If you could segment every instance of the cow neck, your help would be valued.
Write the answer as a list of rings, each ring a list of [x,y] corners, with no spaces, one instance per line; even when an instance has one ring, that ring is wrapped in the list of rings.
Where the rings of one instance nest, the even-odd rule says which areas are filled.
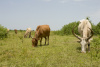
[[[88,33],[87,27],[88,26],[84,27],[83,32],[83,38],[87,38],[87,33],[88,35],[87,31]]]

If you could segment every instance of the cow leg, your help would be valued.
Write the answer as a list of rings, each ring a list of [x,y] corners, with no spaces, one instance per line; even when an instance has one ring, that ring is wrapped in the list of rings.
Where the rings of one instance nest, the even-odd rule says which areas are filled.
[[[49,44],[49,35],[48,37],[48,46]]]
[[[30,33],[27,35],[30,36]]]
[[[29,39],[31,36],[31,31],[29,34]]]
[[[88,45],[88,50],[90,53],[90,42]]]
[[[27,35],[29,34],[26,34],[25,38],[27,38]]]
[[[40,42],[40,46],[41,46],[42,38],[41,36]]]
[[[45,36],[45,44],[46,46],[46,42],[47,38]]]

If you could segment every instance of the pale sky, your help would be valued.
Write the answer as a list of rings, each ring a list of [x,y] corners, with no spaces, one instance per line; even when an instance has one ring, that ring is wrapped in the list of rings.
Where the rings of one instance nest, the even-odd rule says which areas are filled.
[[[50,26],[51,30],[58,30],[62,28],[65,24],[68,24],[72,22],[77,21],[84,19],[89,16],[91,21],[93,22],[91,23],[98,24],[96,23],[100,22],[100,0],[0,0],[0,24],[5,27],[9,29],[17,29],[21,30],[20,29],[24,30],[29,27],[33,29],[31,30],[35,30],[38,25],[42,25],[47,24]]]

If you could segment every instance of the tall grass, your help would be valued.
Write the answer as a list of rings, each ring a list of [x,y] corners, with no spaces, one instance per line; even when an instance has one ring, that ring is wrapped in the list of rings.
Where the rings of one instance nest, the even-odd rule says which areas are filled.
[[[12,32],[9,32],[9,37],[3,40],[0,40],[0,67],[98,67],[100,66],[99,62],[100,62],[99,54],[100,55],[99,51],[96,57],[95,49],[93,48],[92,47],[95,47],[95,43],[93,41],[91,46],[91,52],[89,53],[84,54],[79,51],[81,51],[81,47],[79,43],[77,43],[77,39],[72,35],[64,36],[66,35],[62,36],[56,35],[52,32],[51,31],[50,38],[50,44],[48,45],[44,45],[45,41],[43,38],[42,45],[41,47],[38,43],[38,46],[36,47],[32,47],[31,38],[23,38],[23,42],[22,44],[22,39],[24,32],[20,32],[20,30],[17,35],[16,35],[13,30]],[[32,32],[32,36],[34,36],[34,32]],[[97,36],[94,37],[97,38]],[[21,40],[20,38],[21,36]]]

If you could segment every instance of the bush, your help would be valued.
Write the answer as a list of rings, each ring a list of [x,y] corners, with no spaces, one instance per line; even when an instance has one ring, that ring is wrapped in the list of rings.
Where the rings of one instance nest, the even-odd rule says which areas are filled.
[[[95,25],[92,23],[91,22],[93,33],[94,31],[94,35],[97,35],[96,30],[96,25]]]
[[[67,24],[63,26],[61,30],[55,31],[54,33],[58,35],[71,35],[72,34],[72,30],[75,25],[77,27],[74,29],[76,34],[78,34],[78,26],[79,22],[73,22],[68,24]]]
[[[100,21],[95,27],[95,29],[94,30],[96,35],[99,34],[100,34]]]
[[[2,38],[6,38],[7,36],[7,28],[4,27],[0,25],[0,40]]]
[[[92,54],[94,55],[99,58],[100,58],[100,36],[96,37],[98,38],[94,38],[92,42],[93,42],[92,45],[93,43],[92,47],[95,51],[96,52]]]
[[[80,34],[78,32],[78,28],[79,22],[74,22],[67,24],[63,26],[61,30],[55,31],[54,30],[54,34],[59,35],[71,35],[72,34],[72,30],[74,26],[76,26],[75,29],[74,29],[76,34]],[[100,34],[100,22],[96,25],[94,25],[89,19],[90,24],[91,22],[92,30],[94,31],[94,35],[96,35]]]

